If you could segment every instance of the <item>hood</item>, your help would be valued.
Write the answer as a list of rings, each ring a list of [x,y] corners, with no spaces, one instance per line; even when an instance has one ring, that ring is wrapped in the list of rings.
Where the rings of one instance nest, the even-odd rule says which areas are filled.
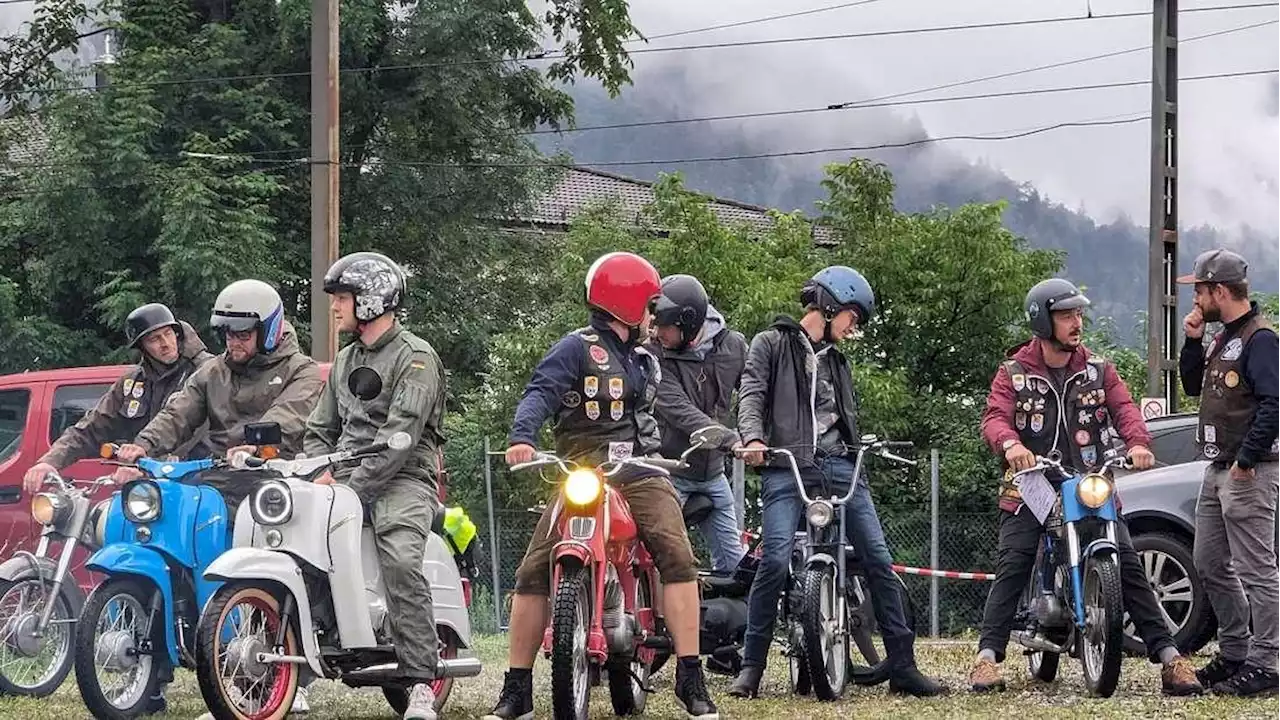
[[[786,332],[793,332],[805,334],[803,327],[792,317],[785,315],[778,315],[770,326],[771,329],[777,329]]]
[[[725,328],[725,322],[723,316],[709,303],[706,316],[696,344],[690,348],[694,356],[700,361],[705,359],[714,347],[715,341],[720,332]]]
[[[1009,358],[1017,361],[1029,371],[1033,371],[1043,374],[1048,373],[1048,367],[1044,359],[1043,349],[1035,337],[1011,349],[1006,354]],[[1090,350],[1082,344],[1075,351],[1069,361],[1067,367],[1073,373],[1084,369],[1092,354]]]
[[[229,367],[237,371],[254,371],[270,368],[288,360],[301,352],[294,327],[290,322],[285,321],[281,341],[275,350],[269,353],[257,353],[248,362],[243,365],[231,362],[227,357],[225,351],[222,357]]]
[[[183,364],[181,359],[194,360],[207,351],[207,346],[193,327],[185,321],[179,321],[182,331],[182,338],[179,350],[179,360],[171,365],[164,365],[156,361],[144,352],[142,354],[142,361],[150,374],[162,378],[179,369]]]

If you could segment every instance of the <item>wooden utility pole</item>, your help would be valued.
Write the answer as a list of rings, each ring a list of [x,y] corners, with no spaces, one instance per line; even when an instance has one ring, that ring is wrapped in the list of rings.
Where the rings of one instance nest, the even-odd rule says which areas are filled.
[[[336,353],[336,333],[332,325],[328,298],[322,288],[324,272],[338,258],[340,157],[339,152],[339,91],[338,70],[339,48],[339,0],[312,0],[311,71],[311,105],[312,115],[311,138],[311,356],[320,363],[332,361]]]
[[[1177,131],[1177,40],[1178,0],[1153,0],[1153,45],[1151,127],[1151,143],[1148,335],[1147,357],[1148,369],[1147,397],[1165,397],[1169,414],[1177,411],[1176,349],[1181,325],[1177,305]]]

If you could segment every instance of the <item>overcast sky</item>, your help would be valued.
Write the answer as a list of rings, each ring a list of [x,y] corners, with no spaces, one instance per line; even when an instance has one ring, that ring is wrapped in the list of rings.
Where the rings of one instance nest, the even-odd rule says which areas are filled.
[[[655,71],[680,66],[697,97],[680,111],[685,116],[806,108],[856,100],[1151,44],[1151,21],[1146,16],[963,31],[635,55],[637,86]],[[1187,82],[1180,84],[1180,220],[1183,227],[1206,223],[1228,229],[1243,223],[1278,234],[1280,131],[1277,78],[1272,76]],[[740,128],[780,151],[900,140],[916,122],[932,136],[1001,133],[1063,122],[1148,114],[1151,90],[1145,86],[738,121]],[[1007,142],[945,142],[946,153],[996,166],[1017,181],[1029,181],[1054,200],[1106,221],[1123,212],[1142,225],[1148,217],[1150,131],[1146,121],[1129,125],[1061,130]],[[876,0],[863,5],[770,22],[652,41],[648,47],[859,32],[1062,16],[1102,15],[1149,10],[1150,0],[1054,0]],[[1180,73],[1184,76],[1275,68],[1280,55],[1277,24],[1190,43],[1185,38],[1278,18],[1273,7],[1181,14]],[[841,0],[636,0],[631,3],[632,18],[645,34],[652,35],[841,4]],[[1143,52],[931,93],[925,97],[1150,79],[1150,53]],[[30,17],[31,4],[0,6],[0,30]],[[1255,0],[1196,0],[1183,3],[1183,9],[1250,3]],[[789,164],[801,173],[836,156]],[[714,133],[715,123],[692,126]]]
[[[1148,13],[1142,17],[724,49],[635,55],[637,85],[659,67],[681,66],[697,92],[694,104],[683,109],[690,116],[824,106],[1151,44],[1152,28]],[[1276,75],[1182,83],[1179,88],[1180,220],[1183,227],[1206,223],[1228,228],[1244,223],[1277,233],[1280,184]],[[917,120],[931,136],[1001,133],[1063,122],[1149,114],[1150,88],[1146,86],[741,121],[741,129],[769,137],[772,150],[859,145],[892,140]],[[1109,221],[1122,211],[1144,226],[1148,218],[1150,128],[1144,121],[1130,125],[1060,130],[1010,142],[946,142],[947,150],[999,168],[1016,180],[1031,182],[1056,201]],[[879,0],[865,5],[747,26],[651,41],[648,47],[847,33],[1087,14],[1086,1],[1028,2],[1024,0]],[[1278,18],[1274,7],[1181,14],[1181,76],[1276,68],[1280,47],[1277,24],[1187,43],[1185,38]],[[651,35],[840,4],[839,0],[807,0],[783,3],[764,0],[646,0],[632,3],[633,19],[642,32]],[[1150,79],[1151,55],[1143,52],[931,93],[925,97]],[[1094,16],[1150,10],[1150,1],[1095,0],[1088,4]],[[1248,0],[1184,1],[1182,9],[1252,3]]]

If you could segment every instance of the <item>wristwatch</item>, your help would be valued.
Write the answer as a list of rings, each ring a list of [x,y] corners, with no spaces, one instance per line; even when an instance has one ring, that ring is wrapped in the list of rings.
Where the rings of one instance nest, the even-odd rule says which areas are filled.
[[[1019,440],[1015,439],[1007,439],[1002,445],[1002,451],[1007,452],[1015,445],[1019,444]]]

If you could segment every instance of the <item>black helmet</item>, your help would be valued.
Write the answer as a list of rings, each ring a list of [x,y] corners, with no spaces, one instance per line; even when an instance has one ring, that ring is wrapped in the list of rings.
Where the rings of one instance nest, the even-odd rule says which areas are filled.
[[[1089,307],[1092,303],[1075,285],[1065,279],[1053,278],[1038,283],[1027,294],[1024,305],[1027,319],[1034,335],[1042,339],[1049,339],[1053,337],[1053,324],[1051,313],[1055,311]]]
[[[661,294],[653,302],[654,321],[657,325],[674,326],[680,329],[682,341],[681,348],[687,347],[699,333],[706,319],[708,308],[708,296],[700,281],[690,275],[677,274],[666,277],[661,282]]]
[[[132,311],[126,318],[126,336],[129,348],[136,348],[143,337],[154,330],[168,326],[173,327],[180,342],[183,337],[183,329],[171,311],[166,305],[158,303],[150,303],[139,307]]]
[[[384,255],[372,252],[357,252],[342,257],[329,268],[324,277],[323,288],[326,293],[349,292],[354,296],[354,309],[357,320],[367,322],[400,308],[403,304],[406,288],[405,273],[399,265]]]

